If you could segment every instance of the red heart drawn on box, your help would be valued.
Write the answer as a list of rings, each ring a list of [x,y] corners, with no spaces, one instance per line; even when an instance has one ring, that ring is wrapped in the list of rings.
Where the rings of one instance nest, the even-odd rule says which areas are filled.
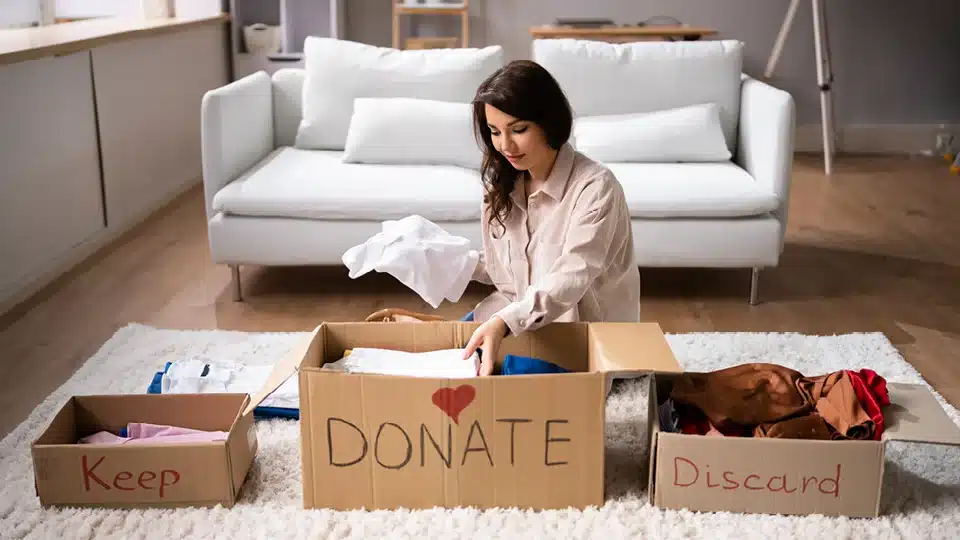
[[[436,406],[447,414],[454,422],[458,424],[459,415],[475,398],[476,391],[474,387],[470,385],[462,385],[455,388],[441,388],[434,392],[432,396],[432,401]]]

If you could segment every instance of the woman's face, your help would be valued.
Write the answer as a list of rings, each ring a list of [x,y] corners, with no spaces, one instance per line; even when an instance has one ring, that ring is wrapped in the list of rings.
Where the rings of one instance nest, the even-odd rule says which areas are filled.
[[[491,139],[496,150],[506,157],[514,168],[521,171],[525,171],[549,158],[552,149],[547,143],[545,134],[541,128],[533,122],[520,120],[509,115],[486,103],[485,108],[486,121],[491,133]]]

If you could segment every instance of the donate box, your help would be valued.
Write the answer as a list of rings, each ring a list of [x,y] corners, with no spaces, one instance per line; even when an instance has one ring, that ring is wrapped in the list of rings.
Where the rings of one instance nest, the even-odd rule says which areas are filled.
[[[363,347],[417,352],[464,347],[478,323],[431,322],[427,323],[325,323],[316,328],[299,353],[291,356],[286,365],[278,365],[264,391],[268,392],[299,369],[304,508],[373,509],[456,507],[583,508],[604,503],[604,439],[606,394],[612,378],[639,376],[655,372],[676,373],[680,369],[658,324],[625,323],[554,323],[539,330],[504,339],[500,355],[515,354],[539,359],[565,367],[569,373],[525,375],[502,375],[457,379],[346,373],[321,369],[324,363],[339,360],[347,349]]]

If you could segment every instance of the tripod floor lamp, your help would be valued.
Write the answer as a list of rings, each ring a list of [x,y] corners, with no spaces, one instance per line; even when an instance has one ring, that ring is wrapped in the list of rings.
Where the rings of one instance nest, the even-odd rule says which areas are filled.
[[[817,69],[817,79],[820,96],[821,108],[821,122],[823,142],[824,164],[825,175],[832,174],[834,160],[836,149],[836,141],[834,115],[832,96],[833,71],[831,66],[830,51],[824,0],[810,0],[813,15],[814,41]],[[770,55],[765,72],[765,77],[770,79],[773,75],[784,45],[792,27],[798,9],[800,4],[800,0],[791,0],[783,22]]]

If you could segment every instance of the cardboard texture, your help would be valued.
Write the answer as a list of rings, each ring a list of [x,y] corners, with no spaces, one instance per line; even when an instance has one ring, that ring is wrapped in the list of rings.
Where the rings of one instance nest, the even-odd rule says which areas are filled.
[[[278,385],[289,375],[299,370],[304,508],[375,509],[457,507],[583,508],[604,503],[604,416],[607,382],[610,375],[631,376],[640,373],[681,371],[657,324],[557,323],[537,331],[504,339],[500,355],[513,354],[539,358],[574,371],[565,374],[496,376],[465,379],[420,378],[322,371],[322,364],[340,359],[347,348],[370,347],[415,352],[464,347],[478,323],[430,322],[426,323],[323,323],[299,349],[302,358],[278,366],[274,382]]]
[[[42,506],[140,507],[233,506],[257,451],[258,444],[252,415],[241,414],[250,398],[245,394],[192,394],[160,395],[145,394],[141,395],[113,395],[75,396],[65,403],[48,427],[32,445],[36,490]],[[116,431],[130,422],[143,422],[230,433],[226,441],[174,444],[141,444],[137,445],[77,444],[78,439],[102,430]]]
[[[648,493],[653,504],[662,508],[750,513],[868,517],[878,517],[883,477],[885,443],[881,441],[829,441],[697,436],[662,432],[657,411],[660,396],[669,393],[669,375],[655,375],[650,382],[650,433],[651,455]],[[887,383],[891,405],[884,408],[886,428],[881,439],[941,444],[960,445],[960,430],[950,419],[929,390],[921,385]]]

